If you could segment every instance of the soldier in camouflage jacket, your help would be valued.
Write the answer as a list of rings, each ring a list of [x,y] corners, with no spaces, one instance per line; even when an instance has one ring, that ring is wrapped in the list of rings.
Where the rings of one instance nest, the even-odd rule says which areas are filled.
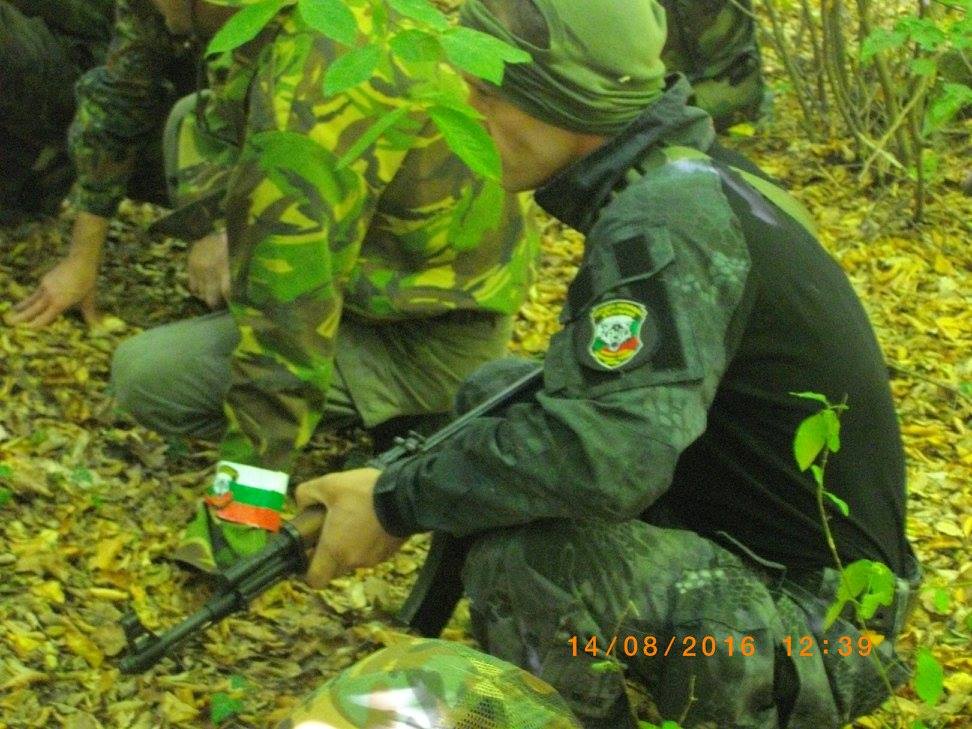
[[[64,135],[75,109],[73,86],[79,76],[104,58],[111,25],[112,0],[0,0],[0,218],[15,211],[51,213],[59,205],[71,182],[71,166],[66,153]]]

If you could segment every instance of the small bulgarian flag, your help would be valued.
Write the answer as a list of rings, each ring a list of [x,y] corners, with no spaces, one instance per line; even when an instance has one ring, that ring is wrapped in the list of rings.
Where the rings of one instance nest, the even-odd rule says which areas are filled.
[[[281,522],[280,512],[283,506],[289,479],[288,474],[222,460],[217,466],[214,482],[205,501],[217,509],[216,516],[222,519],[275,532],[279,530]]]

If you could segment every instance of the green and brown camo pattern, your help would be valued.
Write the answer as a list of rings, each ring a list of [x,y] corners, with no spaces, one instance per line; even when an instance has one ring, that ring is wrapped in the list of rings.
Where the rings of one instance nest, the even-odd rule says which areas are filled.
[[[581,727],[563,700],[550,685],[511,664],[458,643],[440,640],[413,639],[395,644],[361,660],[330,680],[303,700],[287,719],[278,725],[276,729],[299,729],[303,726],[326,726],[335,729],[355,729],[409,726],[432,726],[444,729],[574,729]]]
[[[29,17],[38,17],[53,31],[73,44],[84,44],[86,55],[96,59],[102,57],[106,48],[106,40],[109,36],[113,11],[114,0],[5,0]]]
[[[79,81],[76,88],[78,107],[68,135],[68,146],[76,169],[78,181],[74,193],[75,202],[83,210],[107,217],[113,215],[121,199],[126,196],[137,165],[144,166],[147,158],[154,157],[155,164],[161,169],[161,142],[162,126],[169,108],[179,94],[193,87],[201,52],[194,45],[168,32],[163,19],[150,0],[117,0],[114,26],[106,60],[102,65],[90,70]],[[233,125],[234,116],[225,121],[220,118],[234,108],[237,118],[253,67],[244,60],[249,49],[243,48],[234,59],[218,58],[207,69],[210,96],[206,114],[210,126],[219,131]],[[215,167],[209,165],[206,174],[196,179],[198,169],[186,169],[178,177],[175,190],[192,198],[198,196],[195,185],[212,189],[209,175]],[[226,146],[221,146],[219,155],[205,149],[221,165],[230,161]],[[238,132],[231,140],[238,145]]]
[[[233,282],[230,306],[243,338],[235,354],[233,383],[225,403],[230,427],[222,452],[230,460],[286,470],[295,450],[306,443],[319,420],[331,377],[339,323],[345,312],[379,323],[444,314],[459,310],[513,314],[525,298],[537,249],[537,236],[525,235],[519,202],[496,185],[478,180],[450,150],[426,114],[409,112],[404,131],[392,129],[349,165],[339,168],[337,162],[376,120],[403,107],[412,78],[400,67],[385,68],[370,81],[328,98],[321,90],[325,73],[340,52],[337,44],[284,13],[281,32],[261,56],[250,95],[244,148],[226,202]]]
[[[740,121],[757,118],[763,98],[764,85],[756,36],[756,25],[752,15],[750,0],[659,0],[667,14],[668,39],[661,55],[668,71],[679,71],[687,76],[695,92],[693,104],[703,109],[713,117],[717,129],[724,129]]]

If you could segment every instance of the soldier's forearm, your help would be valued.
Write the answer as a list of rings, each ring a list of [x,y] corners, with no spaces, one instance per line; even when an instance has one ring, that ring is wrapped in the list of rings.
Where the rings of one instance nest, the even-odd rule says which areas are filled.
[[[68,257],[84,262],[98,264],[107,234],[109,219],[86,211],[80,211],[74,223]]]

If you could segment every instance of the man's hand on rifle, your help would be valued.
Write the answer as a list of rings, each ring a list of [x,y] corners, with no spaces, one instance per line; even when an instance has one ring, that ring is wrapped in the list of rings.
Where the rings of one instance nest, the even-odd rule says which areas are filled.
[[[297,488],[295,496],[299,508],[304,509],[314,504],[323,504],[326,508],[326,518],[305,579],[313,588],[322,588],[335,577],[357,568],[375,565],[391,557],[405,541],[387,533],[378,520],[373,507],[373,491],[381,471],[373,468],[364,468],[335,473],[303,483]]]

